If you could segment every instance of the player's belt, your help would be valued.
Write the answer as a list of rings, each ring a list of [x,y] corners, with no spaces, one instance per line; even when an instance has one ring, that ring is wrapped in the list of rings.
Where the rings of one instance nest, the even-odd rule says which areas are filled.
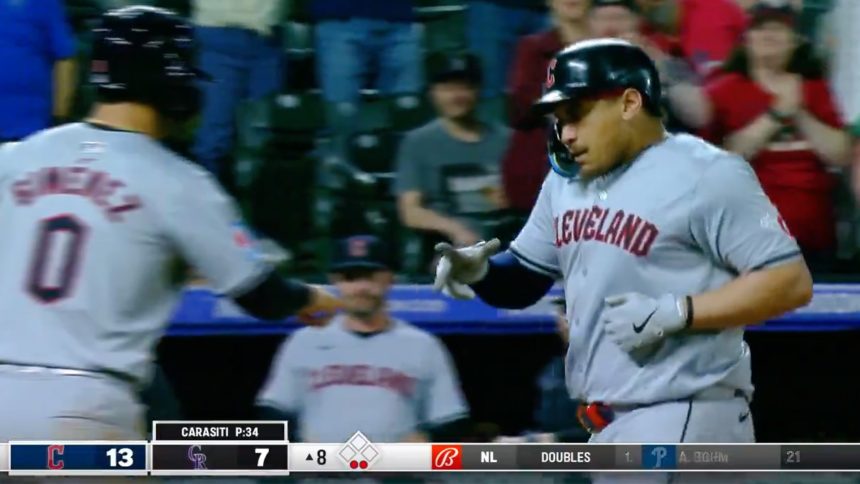
[[[72,376],[101,379],[110,378],[121,382],[130,386],[137,391],[142,388],[138,380],[130,375],[112,370],[90,370],[70,368],[57,367],[0,361],[0,372],[10,372],[26,374],[43,374],[65,376]]]
[[[608,404],[601,402],[581,403],[577,409],[577,417],[581,425],[589,432],[593,434],[600,432],[614,420],[617,412],[625,412],[667,403],[715,400],[728,400],[734,398],[744,398],[749,404],[749,398],[743,390],[723,387],[713,387],[702,391],[689,398],[656,402],[644,404]]]

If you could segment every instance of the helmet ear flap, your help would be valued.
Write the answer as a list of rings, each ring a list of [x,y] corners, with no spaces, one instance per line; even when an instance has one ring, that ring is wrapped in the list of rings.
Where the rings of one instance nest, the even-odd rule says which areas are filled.
[[[547,149],[548,157],[552,170],[564,178],[574,178],[578,176],[579,172],[579,165],[571,155],[569,150],[562,141],[561,135],[563,126],[559,121],[555,121],[550,127],[548,134],[548,140]]]

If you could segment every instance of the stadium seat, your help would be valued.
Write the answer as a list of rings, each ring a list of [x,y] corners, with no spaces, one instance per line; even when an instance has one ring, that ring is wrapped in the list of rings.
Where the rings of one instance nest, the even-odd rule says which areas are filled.
[[[319,87],[317,80],[315,63],[316,59],[313,51],[292,51],[284,54],[284,79],[282,92],[300,92],[317,90]]]
[[[394,133],[386,131],[369,131],[355,134],[350,139],[349,149],[350,161],[359,169],[370,174],[388,174],[394,170],[394,159],[396,154],[398,139]]]
[[[435,113],[426,96],[422,94],[403,94],[389,97],[387,101],[392,129],[401,132],[405,132],[414,129],[423,125],[430,121],[435,117]]]
[[[281,24],[282,32],[282,44],[285,52],[305,52],[314,50],[313,28],[312,24],[293,21],[288,21]]]
[[[363,90],[360,101],[356,103],[327,103],[325,108],[328,127],[335,135],[345,139],[358,132],[387,129],[391,126],[387,101],[374,90]]]
[[[272,126],[276,131],[299,132],[310,132],[319,130],[324,126],[325,122],[323,107],[323,102],[318,92],[303,92],[301,93],[284,93],[276,95],[271,103],[272,111]]]
[[[465,49],[467,45],[465,32],[467,6],[460,2],[445,2],[445,4],[429,5],[416,8],[416,13],[423,28],[424,48],[433,51],[437,50],[448,51]]]
[[[319,161],[316,157],[309,155],[296,158],[280,158],[271,156],[264,160],[258,160],[258,165],[246,195],[250,223],[265,236],[270,238],[284,247],[293,254],[292,268],[301,272],[321,269],[317,267],[310,267],[317,263],[316,253],[306,247],[321,236],[313,218],[313,204],[316,197],[314,180]]]

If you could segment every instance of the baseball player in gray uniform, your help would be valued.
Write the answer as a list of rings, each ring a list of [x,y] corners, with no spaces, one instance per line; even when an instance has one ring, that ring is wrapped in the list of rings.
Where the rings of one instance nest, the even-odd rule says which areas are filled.
[[[303,328],[296,332],[281,348],[274,360],[269,377],[258,398],[262,418],[289,419],[298,439],[313,442],[345,442],[358,430],[372,441],[383,442],[457,441],[468,429],[468,408],[460,390],[457,374],[447,350],[438,338],[405,322],[391,317],[386,311],[386,295],[393,278],[384,244],[373,236],[354,236],[338,242],[330,271],[332,281],[345,302],[345,311],[324,328]]]
[[[94,34],[92,81],[98,88],[98,100],[89,120],[41,132],[19,143],[4,145],[0,154],[0,215],[5,231],[0,246],[0,441],[19,440],[133,439],[143,437],[142,411],[136,390],[150,378],[154,347],[163,333],[182,287],[170,278],[177,257],[191,264],[207,278],[215,292],[231,297],[251,314],[263,318],[281,318],[298,311],[311,324],[320,323],[340,302],[324,290],[277,277],[260,253],[230,200],[206,172],[162,146],[157,140],[167,134],[170,124],[189,118],[197,109],[199,74],[191,64],[191,26],[168,11],[139,6],[106,13]]]
[[[812,295],[812,280],[797,246],[745,160],[689,135],[667,135],[659,116],[660,81],[654,65],[641,49],[621,40],[596,39],[573,44],[556,55],[548,68],[545,89],[535,108],[554,117],[550,146],[551,169],[525,226],[505,252],[494,254],[501,248],[498,239],[459,249],[441,243],[435,287],[456,298],[478,297],[497,307],[520,308],[535,304],[560,277],[568,300],[569,348],[566,359],[566,381],[573,398],[584,402],[579,409],[580,420],[592,433],[591,443],[754,442],[749,406],[753,391],[749,349],[743,339],[743,328],[807,304]]]

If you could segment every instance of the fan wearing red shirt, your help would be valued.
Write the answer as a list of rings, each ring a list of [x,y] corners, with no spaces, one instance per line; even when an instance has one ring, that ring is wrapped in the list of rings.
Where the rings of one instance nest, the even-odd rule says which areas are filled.
[[[705,92],[709,100],[710,124],[706,134],[725,148],[740,154],[750,161],[765,191],[779,210],[789,230],[796,238],[811,265],[827,270],[836,250],[835,219],[832,193],[835,181],[831,171],[849,164],[850,141],[823,75],[822,65],[813,56],[811,46],[800,41],[793,28],[797,16],[790,6],[775,7],[760,3],[752,7],[745,43],[732,54],[719,75],[706,85]]]
[[[679,36],[685,55],[700,76],[706,77],[727,58],[742,37],[748,25],[744,9],[741,5],[748,2],[736,0],[680,0],[680,29]]]
[[[510,122],[513,132],[503,162],[503,183],[509,207],[516,212],[525,216],[530,212],[549,168],[546,150],[546,122],[542,116],[535,115],[531,110],[532,103],[541,96],[549,61],[565,46],[588,37],[588,32],[585,20],[589,0],[549,0],[554,27],[547,31],[523,37],[518,43],[508,85],[510,104],[509,108]]]

